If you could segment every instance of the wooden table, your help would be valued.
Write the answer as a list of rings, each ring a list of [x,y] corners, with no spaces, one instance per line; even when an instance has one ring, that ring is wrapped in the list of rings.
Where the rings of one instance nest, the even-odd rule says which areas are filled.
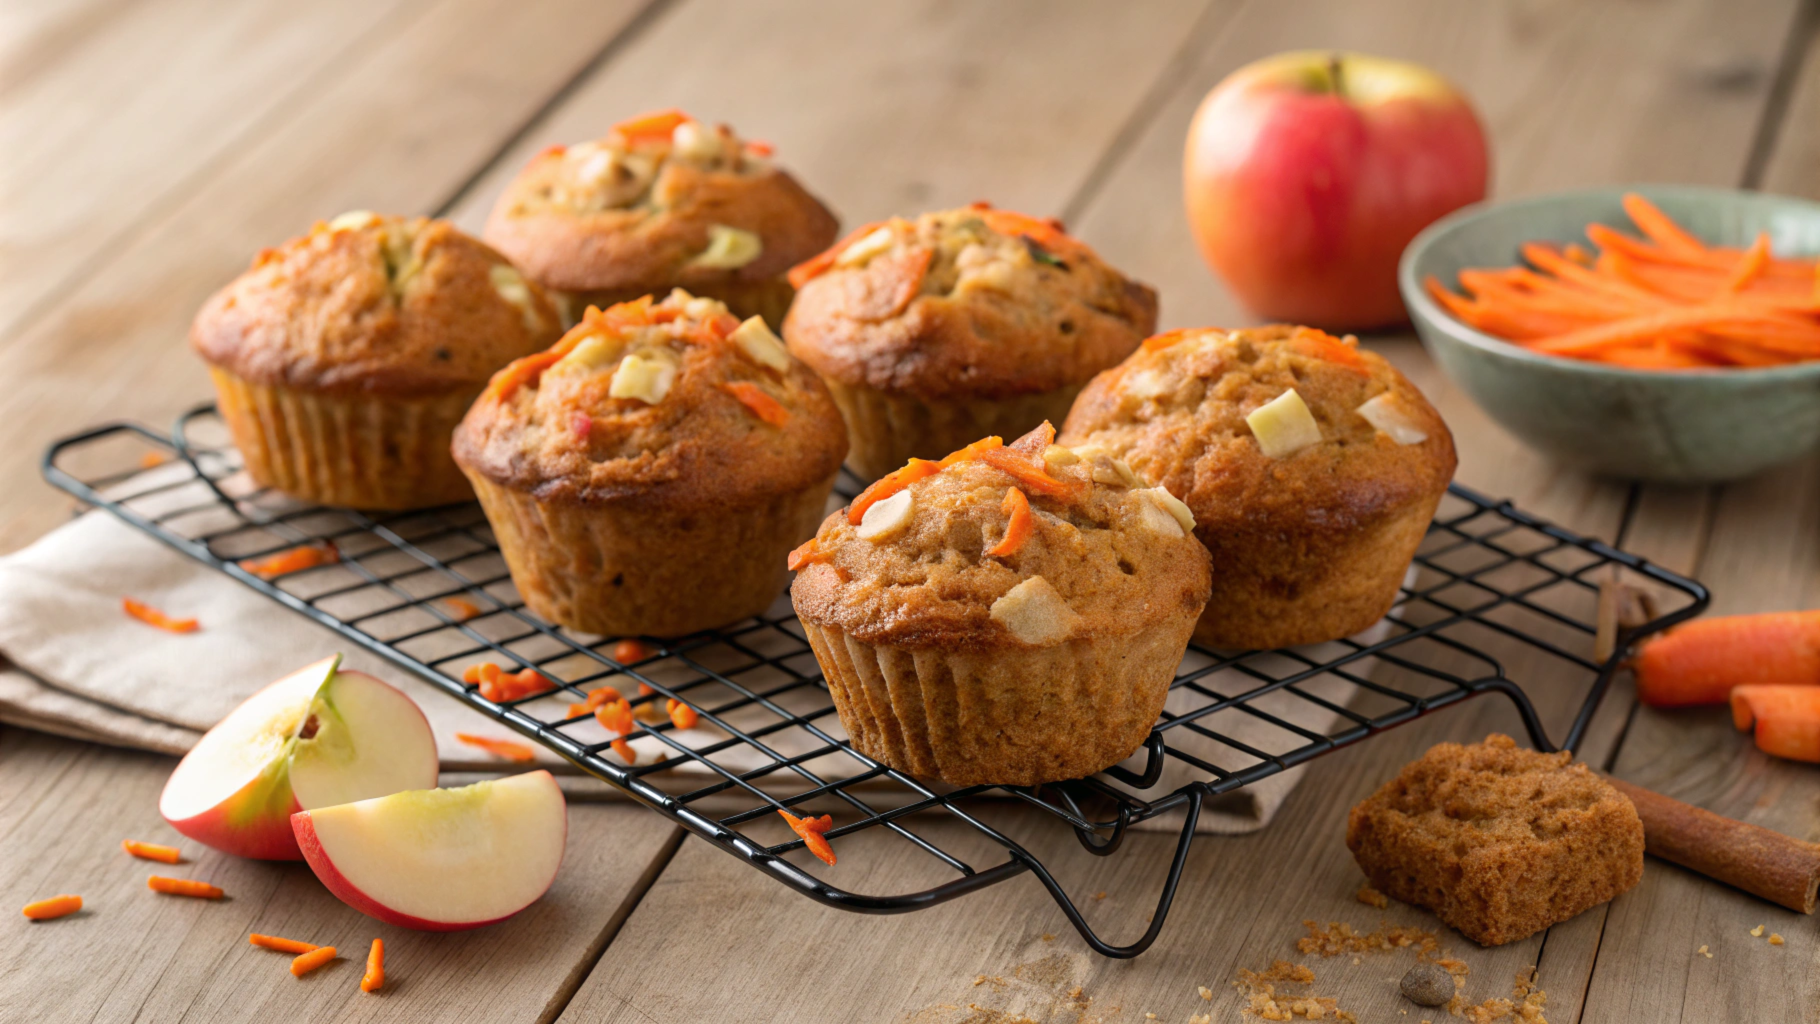
[[[19,0],[0,19],[0,381],[0,551],[20,546],[64,519],[70,505],[37,480],[37,456],[53,436],[121,415],[160,423],[207,393],[183,340],[192,310],[257,251],[349,207],[440,214],[475,229],[505,179],[542,146],[593,137],[626,114],[673,104],[763,138],[850,223],[984,198],[1035,214],[1057,213],[1113,262],[1160,287],[1167,326],[1245,320],[1195,257],[1179,210],[1179,151],[1188,117],[1204,91],[1239,64],[1285,48],[1345,46],[1435,66],[1474,97],[1494,141],[1498,195],[1631,180],[1697,182],[1820,196],[1820,57],[1814,5],[1796,0],[1507,0],[1162,0],[1114,5],[1054,0],[745,3],[734,0],[322,0],[301,6],[174,0]],[[119,838],[168,836],[154,803],[170,761],[11,730],[0,732],[0,908],[75,888],[94,910],[51,927],[13,923],[0,945],[0,1020],[834,1021],[1240,1020],[1234,974],[1281,957],[1311,962],[1321,991],[1368,1021],[1400,1021],[1396,959],[1296,956],[1302,919],[1434,925],[1425,913],[1355,903],[1360,878],[1341,842],[1346,809],[1431,742],[1521,729],[1502,701],[1461,705],[1317,762],[1274,824],[1259,834],[1197,842],[1170,923],[1151,952],[1129,963],[1094,958],[1028,877],[916,915],[881,919],[820,908],[631,805],[575,805],[567,863],[552,894],[509,924],[450,937],[382,928],[333,900],[305,870],[204,854],[189,869],[233,894],[221,904],[144,897],[142,869],[119,854]],[[1811,922],[1652,860],[1638,889],[1543,934],[1492,951],[1443,935],[1472,968],[1469,996],[1506,995],[1514,972],[1538,964],[1550,1020],[1693,1022],[1820,1018],[1819,942]],[[1411,337],[1370,338],[1431,395],[1456,431],[1463,482],[1706,581],[1721,613],[1820,605],[1820,461],[1715,488],[1630,487],[1561,470],[1521,448],[1440,377]],[[1655,713],[1615,691],[1581,751],[1590,762],[1668,794],[1810,839],[1820,828],[1815,770],[1758,756],[1719,712]],[[1141,932],[1172,837],[1135,835],[1119,858],[1091,859],[1056,829],[1031,828],[1032,847],[1093,901],[1093,924],[1121,942]],[[375,933],[387,939],[396,981],[380,998],[359,994],[351,961],[298,981],[244,940],[250,929],[362,947]],[[851,841],[857,888],[890,886],[909,854]],[[1575,697],[1528,681],[1549,725],[1559,731]],[[1748,934],[1759,922],[1787,937],[1780,948]]]

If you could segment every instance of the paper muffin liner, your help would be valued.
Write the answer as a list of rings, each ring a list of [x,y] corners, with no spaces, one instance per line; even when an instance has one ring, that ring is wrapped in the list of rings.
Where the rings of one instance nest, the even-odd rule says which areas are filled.
[[[938,459],[984,437],[996,435],[1009,440],[1025,434],[1045,420],[1061,425],[1082,385],[1074,385],[1051,391],[992,399],[962,399],[931,401],[824,378],[848,426],[850,443],[847,465],[864,480],[875,479],[904,465],[912,457]]]
[[[1313,571],[1283,571],[1289,560],[1273,558],[1269,551],[1251,551],[1238,558],[1222,558],[1218,538],[1212,538],[1216,565],[1211,596],[1194,631],[1195,643],[1221,650],[1264,650],[1324,642],[1358,634],[1383,618],[1396,602],[1407,571],[1438,506],[1441,492],[1418,500],[1371,531],[1326,546],[1317,557],[1299,560]]]
[[[825,676],[839,716],[855,749],[910,775],[957,785],[1028,785],[1084,777],[1116,764],[1137,750],[1157,721],[1195,621],[1191,614],[1176,612],[1134,635],[1079,637],[1045,648],[985,646],[913,648],[865,643],[836,627],[800,620]]]
[[[822,519],[833,476],[809,488],[742,507],[708,501],[696,508],[643,509],[544,501],[473,474],[469,478],[490,523],[518,592],[533,612],[551,622],[585,632],[609,635],[677,636],[734,622],[763,612],[785,587],[789,550],[814,534]]]
[[[774,331],[781,331],[783,320],[795,295],[795,290],[783,276],[766,280],[687,284],[676,282],[652,288],[567,291],[549,290],[567,329],[579,322],[587,307],[591,305],[604,309],[617,303],[635,300],[648,294],[660,300],[677,286],[696,296],[716,299],[726,304],[731,312],[742,320],[754,315],[761,316]]]
[[[424,398],[324,394],[254,383],[217,367],[211,367],[219,408],[254,480],[299,498],[333,506],[386,510],[420,508],[471,500],[472,492],[450,454],[450,435],[480,391],[480,386]]]

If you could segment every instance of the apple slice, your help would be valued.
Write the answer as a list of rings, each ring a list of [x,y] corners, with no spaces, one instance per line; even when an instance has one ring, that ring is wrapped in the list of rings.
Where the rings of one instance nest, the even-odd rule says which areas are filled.
[[[433,735],[419,707],[403,692],[365,673],[338,671],[339,654],[300,669],[255,693],[203,736],[172,773],[160,798],[160,813],[179,833],[226,852],[259,859],[294,860],[303,858],[289,820],[293,811],[329,806],[436,784],[439,763]]]
[[[552,884],[566,844],[566,802],[550,772],[541,770],[452,789],[427,789],[295,813],[291,820],[303,856],[326,887],[346,904],[380,921],[420,930],[452,932],[502,921],[535,902]]]

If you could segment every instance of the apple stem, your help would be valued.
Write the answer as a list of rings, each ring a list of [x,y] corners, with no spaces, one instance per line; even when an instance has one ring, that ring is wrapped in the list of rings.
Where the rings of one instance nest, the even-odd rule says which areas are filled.
[[[1327,65],[1331,88],[1333,93],[1340,96],[1344,96],[1344,86],[1342,74],[1342,55],[1336,52],[1329,55]]]

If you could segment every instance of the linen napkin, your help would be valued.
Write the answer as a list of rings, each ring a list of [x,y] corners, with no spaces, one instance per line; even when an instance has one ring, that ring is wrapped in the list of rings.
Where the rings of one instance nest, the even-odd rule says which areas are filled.
[[[257,689],[297,667],[339,650],[345,667],[372,673],[407,692],[427,713],[446,772],[497,772],[503,764],[455,739],[457,731],[513,739],[511,730],[329,631],[99,510],[88,512],[0,562],[0,722],[91,741],[177,754]],[[1207,803],[1197,829],[1209,833],[1244,833],[1265,826],[1298,782],[1303,771],[1295,767]],[[1306,743],[1306,737],[1248,713],[1225,709],[1199,723],[1258,752],[1280,753]],[[737,744],[714,757],[724,775],[687,762],[646,778],[664,791],[683,792],[770,764],[765,755]],[[1289,694],[1272,694],[1255,705],[1302,729],[1324,734],[1338,715]],[[1216,764],[1244,766],[1258,761],[1252,753],[1177,728],[1170,743]],[[120,604],[125,595],[203,625],[195,633],[173,634],[127,617]],[[1157,784],[1139,795],[1155,799],[1206,773],[1170,757]],[[793,728],[767,741],[783,757],[801,756],[825,741]],[[1230,670],[1199,680],[1205,691],[1229,697],[1257,685],[1253,679]],[[828,777],[855,774],[858,762],[838,751],[802,763],[805,769]],[[1298,689],[1343,705],[1353,688],[1338,676],[1313,679]],[[660,662],[640,670],[657,680],[698,676],[705,656],[698,654],[687,664]],[[800,791],[809,784],[798,774],[782,770],[766,776],[763,787],[772,792]],[[575,795],[618,796],[619,790],[580,776],[567,784]],[[1211,697],[1180,689],[1170,699],[1172,713],[1206,705]],[[761,666],[741,682],[754,687],[789,678],[781,668]],[[541,719],[559,718],[567,698],[551,697],[526,710]],[[665,754],[662,742],[646,737],[633,743],[643,762]],[[705,727],[679,735],[695,748],[724,738]],[[569,763],[538,746],[539,765],[575,775]],[[197,483],[164,496],[166,502],[194,501]],[[1166,816],[1137,827],[1173,831],[1181,822]],[[576,739],[604,741],[592,723],[583,723]],[[839,723],[830,716],[818,723],[826,733],[840,737]],[[728,804],[755,801],[729,785]],[[890,807],[891,794],[881,787],[875,807]],[[187,472],[186,466],[168,466],[144,474]],[[825,695],[803,692],[797,698],[825,703]],[[1206,657],[1190,651],[1188,667],[1197,667]],[[1354,674],[1370,674],[1369,663],[1351,665]],[[814,672],[812,658],[796,670]]]

